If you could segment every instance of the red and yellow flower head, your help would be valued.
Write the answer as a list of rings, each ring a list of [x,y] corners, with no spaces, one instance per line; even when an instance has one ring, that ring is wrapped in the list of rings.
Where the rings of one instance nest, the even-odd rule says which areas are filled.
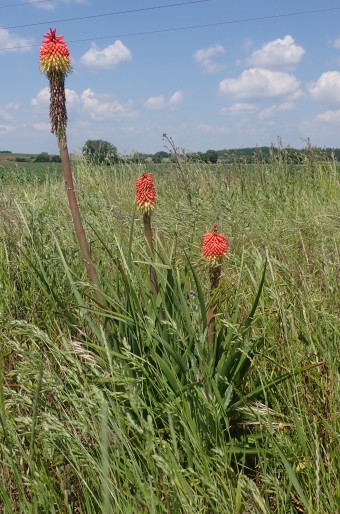
[[[154,207],[156,199],[156,190],[153,181],[153,175],[150,173],[145,173],[136,180],[136,202],[137,206],[142,212],[149,215]]]
[[[214,265],[219,264],[228,251],[228,241],[225,235],[217,233],[217,225],[214,225],[213,229],[209,232],[204,235],[202,247],[202,253],[204,258]]]
[[[51,28],[49,33],[44,35],[44,39],[40,48],[40,71],[44,73],[48,76],[55,73],[65,76],[71,71],[71,65],[70,61],[69,50],[63,39],[62,35],[56,37],[56,29]]]

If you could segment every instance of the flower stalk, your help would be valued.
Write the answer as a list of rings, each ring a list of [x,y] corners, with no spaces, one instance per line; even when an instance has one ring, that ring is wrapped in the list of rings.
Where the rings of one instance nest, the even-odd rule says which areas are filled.
[[[150,260],[153,261],[154,257],[154,252],[151,222],[151,214],[155,205],[156,197],[156,191],[153,182],[153,177],[151,173],[145,173],[140,177],[136,179],[136,203],[137,207],[143,214],[144,236],[145,236],[147,251]],[[157,297],[159,288],[158,283],[156,270],[151,263],[149,266],[149,273],[151,285],[154,297]]]
[[[65,78],[70,73],[71,69],[69,50],[67,46],[63,40],[63,36],[56,36],[56,29],[50,29],[50,32],[44,35],[44,39],[40,48],[40,71],[46,74],[49,81],[50,89],[50,112],[51,130],[57,137],[65,183],[69,206],[81,253],[85,266],[89,280],[95,289],[94,293],[98,303],[104,306],[106,303],[100,291],[101,287],[99,279],[91,259],[90,251],[82,221],[79,207],[76,195],[70,159],[67,144],[67,137],[66,133],[67,121],[67,117],[65,87]]]
[[[222,267],[221,266],[222,261],[228,250],[228,243],[227,239],[223,234],[219,234],[217,230],[217,225],[215,224],[210,232],[206,233],[204,236],[202,247],[202,252],[204,259],[208,262],[209,268],[210,279],[211,301],[209,309],[207,313],[207,318],[208,334],[207,332],[209,350],[213,353],[213,348],[215,336],[215,323],[217,300],[218,300],[217,293],[220,281]]]

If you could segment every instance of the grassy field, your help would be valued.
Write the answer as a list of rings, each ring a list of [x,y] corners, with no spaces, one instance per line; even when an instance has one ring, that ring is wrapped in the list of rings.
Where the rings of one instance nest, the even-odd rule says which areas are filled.
[[[152,168],[158,201],[152,218],[156,258],[151,263],[146,250],[141,216],[135,209],[135,179],[146,170],[143,166],[92,167],[79,159],[74,166],[77,193],[92,253],[106,300],[106,309],[97,305],[79,254],[60,171],[1,168],[0,203],[0,511],[6,513],[157,513],[182,514],[297,513],[333,514],[340,511],[339,389],[339,176],[333,161],[308,159],[301,166],[289,167],[282,151],[269,164],[256,160],[252,166],[240,164],[213,166],[183,163],[184,183],[176,165]],[[211,296],[208,267],[201,255],[202,237],[216,222],[230,242],[217,294]],[[212,349],[207,343],[207,307],[217,301],[215,341]],[[158,298],[153,296],[149,278],[150,264],[156,269],[159,285]]]
[[[62,172],[61,163],[49,162],[34,162],[37,155],[31,154],[4,154],[0,153],[0,184],[5,184],[18,183],[23,184],[27,182],[34,184],[43,183],[47,180],[58,178],[62,181]]]

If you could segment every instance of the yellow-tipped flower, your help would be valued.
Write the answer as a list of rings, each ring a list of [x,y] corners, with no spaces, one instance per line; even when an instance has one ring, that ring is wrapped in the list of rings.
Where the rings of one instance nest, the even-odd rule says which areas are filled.
[[[40,51],[40,70],[48,76],[55,73],[65,76],[71,71],[71,65],[70,61],[69,50],[63,39],[62,35],[56,37],[56,29],[51,28],[49,33],[45,34]]]

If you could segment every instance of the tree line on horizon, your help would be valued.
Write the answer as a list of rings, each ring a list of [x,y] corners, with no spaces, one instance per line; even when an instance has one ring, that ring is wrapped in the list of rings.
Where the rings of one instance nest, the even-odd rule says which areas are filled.
[[[306,146],[300,150],[289,146],[285,147],[277,146],[259,146],[242,148],[224,149],[217,150],[209,149],[204,152],[192,152],[182,149],[178,149],[178,155],[184,160],[188,162],[200,162],[209,164],[224,163],[230,163],[240,161],[247,163],[253,163],[257,160],[270,163],[274,157],[283,152],[286,161],[292,164],[298,164],[302,162],[311,155],[319,160],[332,159],[336,161],[340,161],[340,148],[324,148],[313,146],[307,141]],[[153,153],[146,153],[135,151],[128,155],[119,154],[115,145],[105,140],[87,140],[83,146],[82,151],[82,155],[90,162],[97,164],[105,164],[109,165],[121,162],[136,163],[151,163],[158,164],[176,162],[176,157],[172,152],[163,150]],[[57,155],[51,155],[47,152],[42,152],[38,154],[24,157],[7,150],[0,150],[0,154],[8,154],[13,155],[13,160],[17,162],[60,162],[60,157]]]
[[[318,160],[333,159],[340,162],[340,148],[322,148],[314,146],[307,140],[304,148],[300,149],[272,145],[268,146],[227,149],[216,150],[210,149],[204,152],[192,152],[182,149],[176,149],[177,156],[171,151],[162,150],[155,153],[151,153],[133,152],[129,155],[120,155],[117,150],[116,146],[109,142],[101,140],[88,140],[84,145],[82,151],[83,156],[89,161],[99,164],[111,164],[117,162],[144,163],[151,163],[158,164],[170,162],[176,162],[178,155],[182,159],[191,162],[201,162],[211,164],[215,164],[221,162],[232,162],[241,160],[246,163],[252,163],[257,160],[261,160],[265,162],[271,162],[274,156],[283,152],[286,160],[292,164],[298,164],[313,156],[313,159],[318,158]]]

